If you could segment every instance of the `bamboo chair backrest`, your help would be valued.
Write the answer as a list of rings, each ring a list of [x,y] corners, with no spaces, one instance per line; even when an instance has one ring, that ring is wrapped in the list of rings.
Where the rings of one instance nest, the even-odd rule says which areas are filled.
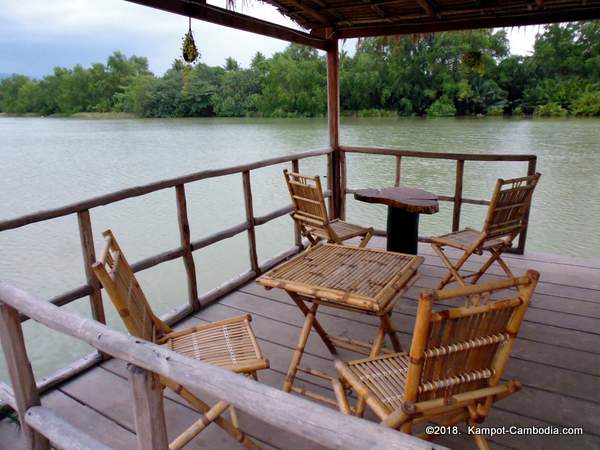
[[[530,176],[512,179],[508,180],[498,179],[495,188],[488,210],[483,232],[484,230],[487,239],[500,238],[504,238],[509,243],[521,232],[526,228],[527,224],[526,219],[531,203],[533,192],[538,182],[541,175],[538,173]]]
[[[108,294],[131,335],[154,342],[163,335],[172,331],[169,326],[161,320],[153,313],[145,296],[131,268],[111,231],[107,230],[103,234],[105,241],[100,258],[92,267],[94,272]]]
[[[473,286],[422,293],[419,302],[417,317],[410,353],[409,370],[406,383],[405,400],[420,401],[444,398],[464,392],[497,385],[501,378],[513,344],[539,277],[537,272],[529,271],[526,276]],[[478,305],[454,308],[437,312],[432,312],[432,301],[457,299],[474,295],[478,296],[484,301]],[[491,299],[490,295],[496,290],[517,287],[516,291],[504,291],[512,295],[498,299]]]
[[[329,222],[322,188],[319,176],[306,176],[296,173],[284,170],[284,175],[290,194],[294,211],[293,215],[294,219],[299,220],[302,224],[313,227],[320,228],[329,232]]]

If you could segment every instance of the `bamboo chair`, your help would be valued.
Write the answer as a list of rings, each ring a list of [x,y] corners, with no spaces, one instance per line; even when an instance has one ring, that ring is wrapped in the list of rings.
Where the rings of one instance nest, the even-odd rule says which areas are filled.
[[[284,170],[284,175],[290,194],[294,211],[292,215],[301,232],[309,241],[312,246],[322,239],[331,243],[341,244],[346,240],[356,237],[362,236],[359,247],[365,247],[373,235],[373,228],[366,228],[343,221],[339,219],[329,220],[319,176],[306,176]]]
[[[347,414],[356,412],[347,401],[346,392],[347,387],[355,390],[360,401],[364,401],[382,421],[384,425],[410,433],[414,424],[431,422],[446,426],[452,426],[464,421],[475,427],[484,420],[495,402],[510,395],[521,388],[519,380],[500,382],[512,348],[539,277],[536,271],[528,271],[526,275],[515,279],[505,279],[492,283],[434,291],[423,291],[420,296],[410,352],[383,355],[349,362],[335,361],[336,368],[340,374],[340,380],[334,380],[334,390],[341,411]],[[487,299],[484,304],[457,307],[437,312],[432,311],[432,302],[458,299],[474,295]],[[516,287],[518,291],[508,290],[508,297],[491,301],[490,296],[494,291]],[[484,436],[475,434],[474,438],[479,449],[489,449]],[[430,440],[433,436],[424,434],[418,436]]]
[[[269,363],[262,354],[250,325],[251,315],[245,315],[175,331],[154,314],[131,268],[111,231],[107,230],[103,234],[105,242],[100,258],[92,267],[94,272],[108,294],[131,335],[165,346],[171,350],[189,357],[222,367],[237,373],[256,378],[256,371],[269,368]],[[187,401],[191,406],[202,414],[201,418],[193,424],[169,445],[169,450],[177,450],[183,447],[212,422],[218,425],[235,439],[249,449],[261,449],[258,445],[243,432],[239,428],[236,412],[230,404],[221,400],[211,407],[193,394],[183,386],[165,377],[159,377],[163,389],[167,387]],[[231,421],[225,419],[222,415],[229,408]]]
[[[450,282],[455,281],[462,286],[466,286],[465,279],[472,278],[472,284],[476,284],[493,263],[497,262],[509,277],[514,277],[513,273],[501,256],[503,252],[511,247],[515,238],[526,229],[528,213],[530,208],[533,193],[541,175],[537,173],[530,176],[506,180],[498,179],[488,210],[484,226],[482,231],[469,228],[441,236],[431,238],[433,249],[445,265],[449,268],[449,272],[438,284],[437,289],[441,289]],[[465,276],[461,275],[459,271],[472,254],[481,254],[485,251],[489,251],[490,257],[477,272]],[[460,250],[464,252],[454,265],[443,250],[447,246]]]

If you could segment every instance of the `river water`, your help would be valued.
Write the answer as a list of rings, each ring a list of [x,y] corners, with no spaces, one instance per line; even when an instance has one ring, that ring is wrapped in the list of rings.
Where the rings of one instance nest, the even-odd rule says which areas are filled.
[[[326,119],[162,119],[102,120],[0,117],[0,220],[6,219],[121,189],[210,168],[219,168],[327,146]],[[386,146],[415,150],[474,153],[532,153],[538,155],[538,169],[543,175],[534,199],[526,248],[533,251],[600,258],[600,120],[568,119],[352,119],[342,119],[341,142],[347,145]],[[70,216],[0,233],[0,277],[46,299],[85,283],[76,217]],[[179,246],[174,189],[170,189],[91,210],[97,247],[103,230],[111,227],[131,262]],[[244,221],[241,175],[197,182],[186,187],[192,239],[197,239]],[[248,269],[247,240],[243,234],[194,253],[202,293]],[[28,349],[37,376],[44,376],[91,350],[87,346],[29,322],[25,326]],[[186,301],[185,272],[180,259],[139,273],[138,278],[158,314]],[[449,195],[453,193],[455,163],[451,161],[404,159],[402,184],[424,188],[435,193]],[[464,197],[488,199],[496,179],[524,175],[527,163],[465,163]],[[394,184],[394,157],[349,154],[348,159],[348,187],[378,187]],[[260,216],[288,203],[280,165],[251,172],[255,214]],[[286,216],[256,229],[260,261],[290,247],[293,241],[292,221]],[[348,196],[348,220],[385,229],[385,207],[357,202]],[[448,232],[451,222],[451,203],[441,202],[439,214],[421,216],[421,235]],[[481,227],[486,207],[463,205],[461,226]],[[325,156],[300,161],[301,172],[326,175]],[[65,307],[88,316],[90,307],[84,298]],[[106,298],[104,299],[110,326],[123,328]],[[0,379],[6,379],[4,359],[0,358]]]

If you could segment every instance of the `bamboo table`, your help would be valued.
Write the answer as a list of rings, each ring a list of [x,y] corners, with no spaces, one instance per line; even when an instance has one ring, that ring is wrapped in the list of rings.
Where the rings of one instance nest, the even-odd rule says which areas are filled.
[[[321,243],[309,249],[258,278],[257,282],[268,289],[275,288],[284,289],[306,317],[283,387],[286,392],[294,391],[322,401],[329,401],[320,396],[292,386],[298,370],[323,378],[332,378],[325,374],[299,366],[311,329],[313,327],[332,354],[337,354],[336,347],[371,356],[376,356],[382,351],[385,338],[388,334],[395,352],[402,350],[397,336],[390,319],[392,309],[402,294],[416,278],[417,270],[423,261],[423,257],[390,252],[379,249],[363,248]],[[342,337],[329,335],[316,318],[317,311],[320,305],[349,310],[379,317],[380,325],[372,344]]]
[[[388,206],[387,225],[387,250],[405,253],[417,254],[419,214],[430,214],[437,213],[439,209],[437,196],[424,190],[405,187],[389,187],[381,189],[363,189],[356,191],[354,196],[357,200],[372,203],[381,203]]]

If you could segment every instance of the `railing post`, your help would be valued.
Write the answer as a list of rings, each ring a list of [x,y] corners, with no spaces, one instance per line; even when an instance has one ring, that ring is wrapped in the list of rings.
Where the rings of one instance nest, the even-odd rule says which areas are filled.
[[[167,450],[169,446],[166,429],[163,402],[163,393],[158,375],[131,364],[127,365],[129,382],[134,406],[134,416],[138,447],[139,450]]]
[[[455,232],[459,230],[460,224],[460,220],[462,201],[463,180],[464,170],[464,160],[458,159],[456,162],[456,171],[455,190],[454,195],[453,214],[452,231]]]
[[[302,237],[300,227],[297,221],[295,219],[294,222],[294,242],[296,247],[301,248],[302,248]],[[299,173],[299,161],[298,159],[294,159],[293,161],[292,159],[292,172],[297,173]]]
[[[41,405],[39,394],[26,349],[19,314],[15,309],[8,305],[4,304],[0,301],[0,338],[12,386],[21,428],[27,449],[34,450],[49,450],[50,446],[47,439],[27,424],[25,417],[27,410],[31,407]]]
[[[259,268],[257,254],[255,228],[255,220],[253,210],[253,205],[251,185],[250,172],[248,171],[243,171],[242,174],[244,194],[246,217],[248,228],[247,232],[248,234],[248,240],[251,269],[258,275],[259,273]]]
[[[515,248],[515,253],[520,254],[524,254],[527,235],[528,225],[519,236],[518,245],[516,249]],[[528,161],[528,166],[527,175],[530,176],[535,174],[536,172],[537,158],[535,157]],[[531,205],[529,209],[526,213],[524,220],[528,224],[529,217]]]
[[[401,177],[401,156],[396,156],[395,176],[395,181],[394,185],[397,187],[401,186],[400,185]]]
[[[180,184],[176,186],[176,194],[178,218],[178,222],[180,234],[180,244],[184,250],[183,259],[187,275],[188,289],[188,301],[193,311],[198,311],[201,307],[198,296],[197,278],[195,264],[192,252],[190,230],[187,209],[187,204],[184,184]]]
[[[328,94],[327,98],[328,114],[328,126],[330,147],[333,151],[328,156],[328,187],[331,193],[329,200],[329,213],[331,218],[341,218],[344,212],[345,193],[342,189],[341,164],[345,164],[342,160],[343,156],[339,144],[339,61],[338,40],[334,38],[328,41],[327,56],[327,82]]]
[[[104,324],[106,323],[100,284],[90,267],[96,262],[96,258],[93,237],[90,214],[89,210],[85,209],[77,213],[80,238],[81,243],[86,281],[91,288],[91,292],[89,296],[92,315],[93,319]]]

